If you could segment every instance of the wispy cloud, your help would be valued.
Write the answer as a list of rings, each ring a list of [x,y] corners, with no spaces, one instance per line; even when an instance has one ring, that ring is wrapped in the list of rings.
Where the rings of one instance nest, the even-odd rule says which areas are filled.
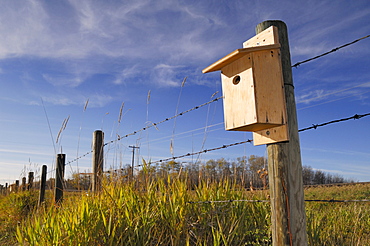
[[[56,105],[68,106],[73,105],[79,106],[83,105],[86,101],[86,97],[84,95],[80,94],[74,94],[73,96],[69,94],[64,95],[44,96],[43,99],[46,102]],[[89,96],[89,107],[103,107],[112,102],[114,98],[112,96],[105,94],[93,94]]]
[[[327,101],[334,100],[342,98],[355,97],[356,99],[360,99],[364,96],[362,94],[369,92],[359,88],[366,88],[370,87],[370,82],[366,82],[364,83],[358,84],[351,87],[347,87],[340,89],[336,88],[336,89],[325,90],[323,89],[305,92],[301,94],[299,94],[296,98],[296,102],[299,103],[309,104],[313,102],[316,102],[325,100]]]

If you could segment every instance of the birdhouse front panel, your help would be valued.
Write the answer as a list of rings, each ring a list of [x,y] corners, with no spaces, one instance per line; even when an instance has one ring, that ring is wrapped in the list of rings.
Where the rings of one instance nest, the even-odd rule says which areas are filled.
[[[256,107],[255,100],[252,65],[251,57],[247,55],[239,59],[224,67],[221,74],[223,95],[224,115],[225,126],[226,130],[236,130],[251,124],[257,123]]]
[[[225,126],[226,130],[251,131],[257,131],[274,127],[285,124],[285,103],[280,63],[279,49],[270,49],[250,53],[227,65],[221,69],[222,83],[222,88],[224,99],[224,110]]]

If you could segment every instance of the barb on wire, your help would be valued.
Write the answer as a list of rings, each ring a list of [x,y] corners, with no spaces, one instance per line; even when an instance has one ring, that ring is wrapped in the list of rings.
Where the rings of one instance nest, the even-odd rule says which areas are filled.
[[[326,52],[322,54],[308,59],[300,62],[295,63],[295,64],[291,66],[296,68],[302,64],[319,58],[334,52],[339,50],[340,49],[353,44],[358,42],[359,41],[367,38],[370,37],[370,35],[368,35],[363,37],[346,44],[343,45],[335,48],[330,51]]]
[[[319,127],[335,123],[346,121],[352,119],[359,119],[370,115],[370,113],[366,113],[368,114],[364,114],[360,115],[356,114],[353,116],[347,118],[337,119],[339,120],[334,120],[324,123],[318,124],[314,124],[310,127],[304,128],[299,130],[298,132],[301,132],[312,129],[317,129],[317,127]]]
[[[177,114],[171,117],[165,119],[161,121],[156,123],[151,123],[153,124],[148,126],[123,136],[119,136],[117,139],[109,141],[103,145],[105,146],[115,142],[119,141],[124,138],[137,134],[139,132],[144,131],[152,127],[155,127],[160,124],[165,122],[183,115],[184,114],[200,108],[209,104],[217,101],[224,97],[219,97],[210,101],[194,107],[192,108]]]

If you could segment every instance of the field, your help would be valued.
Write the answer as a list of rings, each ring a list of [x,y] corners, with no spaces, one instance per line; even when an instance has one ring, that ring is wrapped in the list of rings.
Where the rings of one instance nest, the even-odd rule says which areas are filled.
[[[229,201],[233,200],[268,199],[267,191],[248,191],[232,185],[226,180],[216,183],[204,183],[193,189],[188,189],[187,181],[169,178],[138,183],[106,183],[101,193],[96,195],[84,192],[72,192],[65,194],[63,203],[59,206],[51,205],[51,194],[48,194],[47,202],[41,208],[36,209],[38,193],[34,191],[2,196],[0,202],[0,245],[7,245],[271,245],[270,216],[270,207],[268,202]],[[308,245],[370,245],[370,202],[348,202],[344,203],[322,202],[306,202]],[[349,186],[316,187],[306,188],[305,193],[306,199],[370,199],[370,184],[358,184]],[[225,201],[223,202],[203,202],[205,201]]]

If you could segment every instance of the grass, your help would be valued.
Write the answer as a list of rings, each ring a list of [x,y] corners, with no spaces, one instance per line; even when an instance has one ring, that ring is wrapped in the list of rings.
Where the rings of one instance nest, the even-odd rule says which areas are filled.
[[[310,202],[306,203],[307,229],[309,245],[370,245],[370,202],[364,202],[332,203]],[[370,198],[370,184],[356,184],[358,185],[343,186],[321,187],[310,188],[306,189],[305,194],[306,199],[339,200],[358,200]]]
[[[58,207],[49,204],[38,210],[33,206],[23,206],[27,200],[34,205],[35,192],[13,194],[1,198],[0,218],[1,222],[0,245],[193,245],[271,245],[270,216],[270,203],[229,202],[221,203],[189,203],[189,201],[203,201],[253,199],[266,199],[267,194],[262,191],[252,193],[231,186],[228,181],[217,183],[203,183],[194,190],[189,190],[185,181],[165,179],[145,182],[145,184],[128,184],[106,183],[100,194],[75,193],[66,195],[62,206]],[[370,245],[370,206],[369,202],[353,203],[334,203],[306,202],[307,230],[309,245]],[[315,187],[306,190],[306,199],[369,199],[370,184],[338,187]]]

